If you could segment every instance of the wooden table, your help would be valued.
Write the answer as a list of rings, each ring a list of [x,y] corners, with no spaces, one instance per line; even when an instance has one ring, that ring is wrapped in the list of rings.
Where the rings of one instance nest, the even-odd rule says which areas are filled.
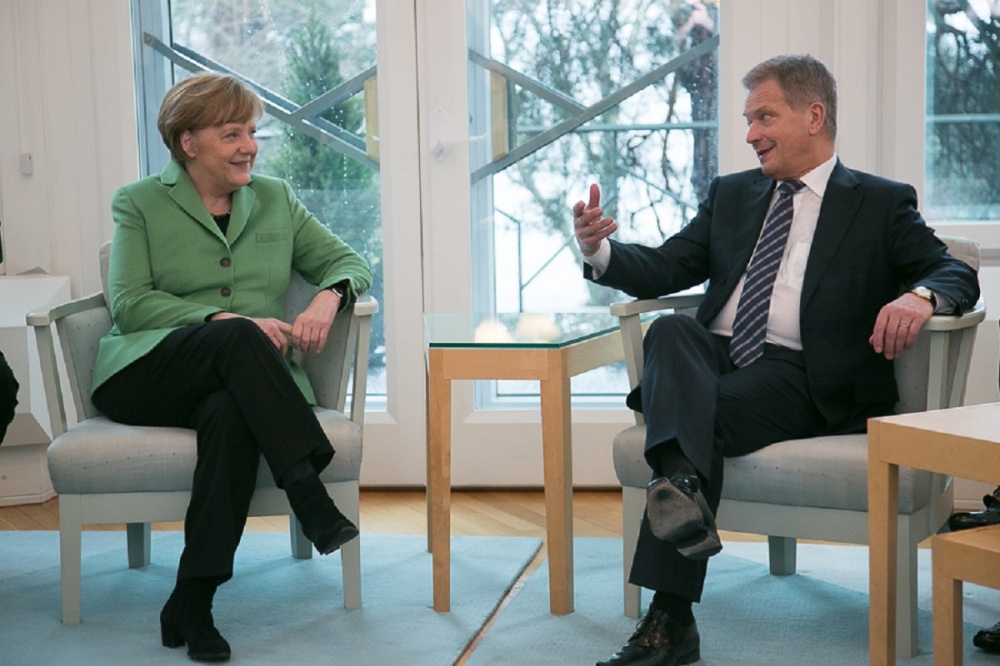
[[[623,359],[623,351],[617,318],[605,313],[559,313],[548,315],[516,315],[426,314],[429,374],[427,475],[428,495],[428,539],[433,558],[433,602],[436,612],[450,611],[451,384],[453,380],[493,379],[497,380],[524,379],[540,381],[541,415],[548,561],[550,586],[550,609],[553,614],[566,614],[574,611],[573,568],[571,406],[570,377]]]
[[[995,484],[1000,483],[1000,403],[987,404],[872,419],[868,428],[868,477],[870,572],[870,666],[887,666],[896,664],[896,599],[897,525],[899,465]]]
[[[933,578],[933,616],[934,666],[957,666],[963,663],[963,581],[1000,590],[1000,571],[996,565],[1000,558],[1000,525],[936,535],[932,538]]]

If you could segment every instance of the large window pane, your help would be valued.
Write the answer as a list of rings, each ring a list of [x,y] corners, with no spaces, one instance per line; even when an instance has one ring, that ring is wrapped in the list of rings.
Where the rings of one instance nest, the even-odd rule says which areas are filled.
[[[927,119],[925,173],[925,212],[929,220],[956,221],[987,221],[1000,219],[1000,73],[1000,4],[994,0],[929,0],[927,30]]]
[[[371,294],[384,304],[376,110],[374,96],[374,68],[376,60],[375,0],[170,0],[171,47],[210,68],[229,70],[257,85],[268,104],[268,112],[259,124],[260,151],[255,171],[287,179],[300,199],[315,215],[370,262],[374,276]],[[369,396],[382,396],[386,394],[384,316],[381,311],[373,321],[372,350],[369,362]],[[175,65],[175,79],[188,75],[187,69]]]
[[[718,85],[717,81],[718,3],[656,0],[469,0],[470,34],[470,107],[472,111],[473,226],[476,310],[500,312],[606,311],[608,304],[626,296],[582,280],[580,251],[574,240],[569,205],[586,196],[590,182],[600,183],[604,210],[620,222],[617,239],[657,244],[687,223],[717,170]],[[596,396],[620,395],[629,389],[623,366],[601,369],[574,379],[574,394]],[[534,395],[538,389],[532,382],[499,382],[488,399]]]

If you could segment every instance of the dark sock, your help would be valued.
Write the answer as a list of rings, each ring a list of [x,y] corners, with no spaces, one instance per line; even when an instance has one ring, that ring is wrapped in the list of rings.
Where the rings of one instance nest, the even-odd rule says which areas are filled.
[[[676,595],[660,591],[656,591],[650,605],[650,609],[656,609],[666,613],[675,621],[684,626],[690,626],[694,621],[691,601]]]
[[[671,477],[678,473],[693,475],[698,474],[696,469],[683,453],[677,440],[670,440],[654,447],[650,453],[655,477]]]

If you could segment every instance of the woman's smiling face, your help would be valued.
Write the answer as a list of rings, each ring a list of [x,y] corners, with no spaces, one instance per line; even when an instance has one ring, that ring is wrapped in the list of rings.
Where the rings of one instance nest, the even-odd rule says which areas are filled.
[[[249,183],[258,148],[256,136],[256,122],[252,120],[243,123],[232,122],[187,132],[181,137],[181,144],[188,157],[184,167],[200,190],[204,188],[218,195],[230,193]]]

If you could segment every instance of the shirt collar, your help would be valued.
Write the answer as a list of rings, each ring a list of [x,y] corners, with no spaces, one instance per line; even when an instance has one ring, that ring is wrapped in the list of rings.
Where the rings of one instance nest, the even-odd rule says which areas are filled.
[[[805,184],[808,189],[814,193],[822,200],[830,177],[837,163],[838,156],[834,153],[828,160],[822,163],[798,179]]]

